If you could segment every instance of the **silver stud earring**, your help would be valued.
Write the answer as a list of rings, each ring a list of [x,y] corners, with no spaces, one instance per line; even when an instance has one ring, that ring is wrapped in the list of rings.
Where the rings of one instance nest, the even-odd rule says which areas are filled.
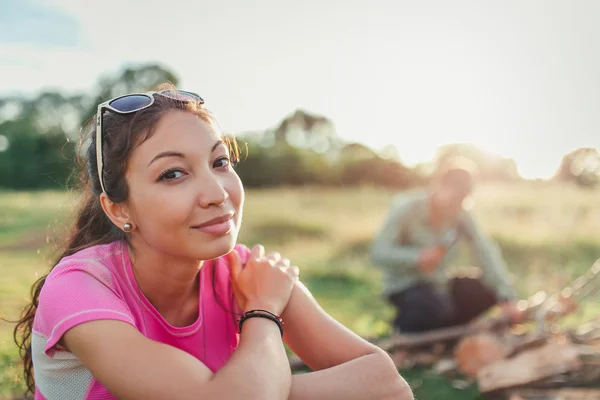
[[[123,226],[123,230],[126,232],[130,232],[133,228],[132,224],[127,222]]]

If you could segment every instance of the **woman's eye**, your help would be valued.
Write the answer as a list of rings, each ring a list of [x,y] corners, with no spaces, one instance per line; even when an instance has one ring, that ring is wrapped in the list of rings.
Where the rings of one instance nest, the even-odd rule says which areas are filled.
[[[214,166],[216,168],[224,168],[229,167],[230,163],[231,165],[229,158],[227,157],[221,157],[215,161]]]
[[[179,170],[170,170],[163,172],[160,176],[159,180],[172,180],[177,179],[183,176],[184,175],[183,171]]]

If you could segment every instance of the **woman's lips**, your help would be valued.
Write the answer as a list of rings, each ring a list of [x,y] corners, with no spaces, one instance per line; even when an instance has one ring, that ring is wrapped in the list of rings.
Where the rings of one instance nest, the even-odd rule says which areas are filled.
[[[208,221],[200,225],[194,226],[192,228],[200,231],[207,234],[215,236],[221,236],[226,234],[234,228],[233,219],[233,214],[227,214]]]

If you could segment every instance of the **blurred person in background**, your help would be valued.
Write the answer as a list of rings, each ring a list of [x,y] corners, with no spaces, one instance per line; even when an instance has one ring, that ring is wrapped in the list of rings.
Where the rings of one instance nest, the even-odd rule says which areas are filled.
[[[396,198],[382,228],[377,234],[371,246],[370,255],[373,263],[382,268],[384,295],[396,309],[396,316],[393,322],[394,330],[402,332],[420,332],[468,323],[494,306],[499,305],[507,317],[516,323],[520,317],[516,304],[516,293],[510,281],[506,265],[499,248],[480,228],[466,205],[474,187],[473,165],[466,160],[454,159],[435,174],[432,184],[426,189],[403,193]],[[448,266],[458,253],[458,244],[461,239],[467,242],[474,252],[480,272],[479,276],[449,276]]]
[[[23,358],[26,383],[37,399],[393,399],[413,399],[412,392],[397,371],[388,354],[358,336],[328,316],[298,279],[298,269],[276,251],[266,252],[259,244],[250,249],[236,242],[242,218],[245,191],[233,166],[238,157],[236,143],[222,135],[199,95],[169,88],[155,92],[120,96],[99,105],[95,126],[90,130],[81,181],[83,197],[66,246],[49,273],[33,285],[33,297],[14,333]],[[288,345],[314,372],[292,376],[284,344]]]

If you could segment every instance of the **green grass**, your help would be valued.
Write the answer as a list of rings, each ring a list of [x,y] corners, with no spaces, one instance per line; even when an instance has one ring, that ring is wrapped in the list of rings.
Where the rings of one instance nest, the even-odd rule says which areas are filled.
[[[368,262],[367,251],[372,236],[382,222],[394,193],[369,188],[343,189],[304,188],[254,191],[248,191],[240,241],[250,246],[256,243],[262,243],[267,250],[277,250],[301,267],[301,277],[323,307],[338,320],[359,334],[368,337],[388,334],[392,309],[378,296],[381,286],[379,271]],[[547,184],[522,183],[509,186],[482,186],[475,194],[474,210],[483,228],[498,240],[516,280],[518,290],[523,297],[541,290],[556,291],[591,265],[600,254],[600,208],[596,207],[600,192]],[[69,219],[71,196],[61,192],[0,192],[0,315],[14,319],[25,302],[32,282],[47,270],[53,252],[45,237],[58,235],[65,230],[59,226]],[[479,399],[475,385],[463,389],[454,388],[446,379],[416,369],[402,372],[414,389],[418,399]],[[10,338],[11,325],[0,322],[0,399],[18,391],[16,352]],[[600,313],[597,298],[586,304],[582,311],[568,320],[571,325]],[[463,253],[456,264],[469,261]]]

